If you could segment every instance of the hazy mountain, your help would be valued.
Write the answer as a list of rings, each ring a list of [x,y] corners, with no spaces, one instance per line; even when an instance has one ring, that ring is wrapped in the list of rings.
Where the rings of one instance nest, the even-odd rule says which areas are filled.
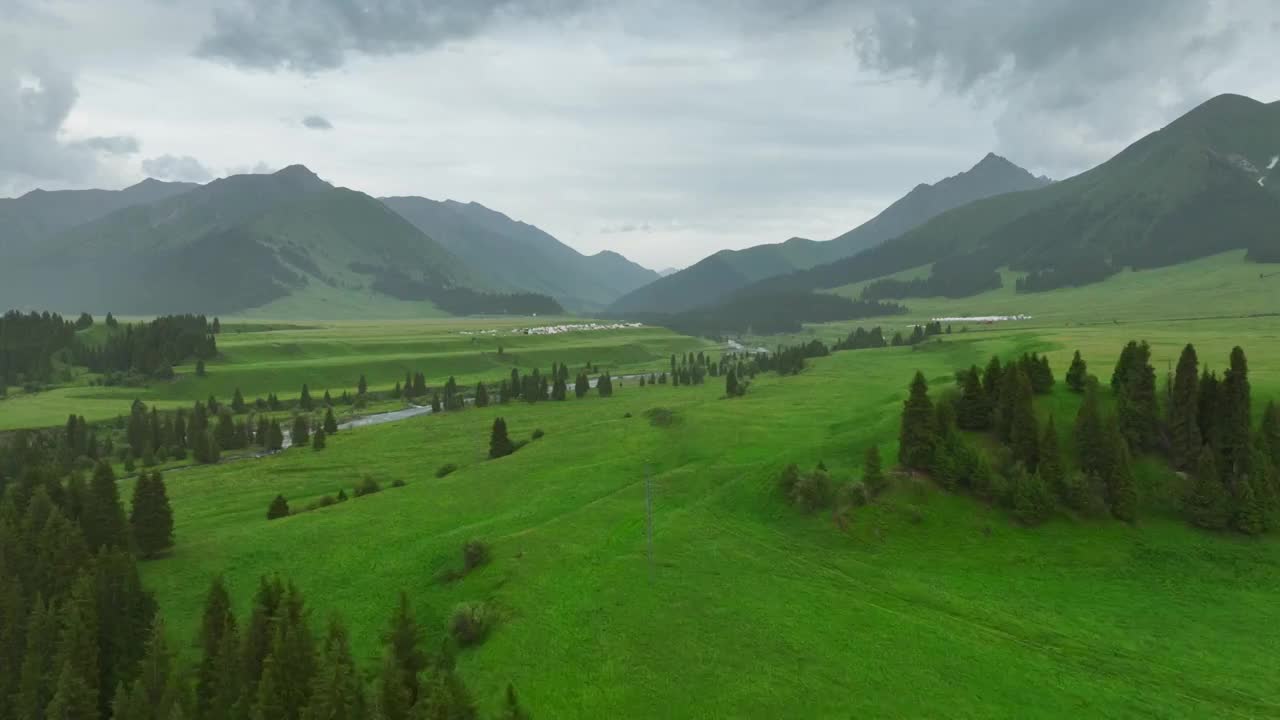
[[[98,189],[55,191],[34,190],[18,198],[0,200],[0,256],[10,261],[42,252],[41,244],[52,236],[76,226],[98,219],[122,208],[153,203],[184,193],[198,186],[191,183],[166,182],[148,179],[135,185],[116,191]]]
[[[657,274],[630,261],[616,253],[607,251],[589,256],[581,254],[535,226],[519,221],[474,202],[437,201],[419,197],[387,197],[381,201],[460,258],[495,286],[551,295],[567,308],[582,311],[599,310],[623,294],[658,278]]]
[[[49,238],[35,259],[15,265],[0,299],[7,303],[63,309],[88,308],[126,313],[197,311],[227,313],[259,306],[318,283],[339,294],[382,295],[405,300],[425,300],[463,313],[478,296],[468,288],[488,289],[490,285],[473,274],[462,261],[376,199],[352,190],[334,187],[297,164],[273,174],[231,176],[151,204],[127,207]],[[540,311],[555,311],[554,302],[540,305]]]
[[[679,268],[672,267],[668,267],[657,271],[660,277],[665,277],[673,274],[679,271]]]
[[[805,269],[859,252],[913,228],[943,212],[981,198],[1048,185],[1049,180],[1032,174],[999,156],[989,154],[970,169],[932,184],[920,184],[869,221],[829,241],[821,242],[800,238],[738,250],[721,251],[681,271],[662,278],[619,299],[608,310],[618,313],[673,313],[716,303],[734,291],[761,280]]]
[[[1106,162],[1082,174],[1039,189],[980,200],[942,214],[888,242],[848,258],[760,283],[747,290],[764,292],[835,287],[933,263],[932,277],[913,284],[883,284],[876,297],[905,297],[923,294],[965,295],[985,289],[996,268],[1004,266],[1033,273],[1024,287],[1034,291],[1097,281],[1125,267],[1140,269],[1173,264],[1232,249],[1246,249],[1253,260],[1280,261],[1280,181],[1268,184],[1280,146],[1280,103],[1265,104],[1236,94],[1211,99],[1160,130],[1142,138]]]

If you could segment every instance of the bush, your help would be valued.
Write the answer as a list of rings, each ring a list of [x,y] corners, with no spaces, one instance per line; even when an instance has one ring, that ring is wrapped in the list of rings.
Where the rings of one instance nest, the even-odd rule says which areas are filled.
[[[397,478],[392,483],[392,487],[395,488],[404,487],[406,483],[403,479]]]
[[[285,498],[281,495],[277,495],[270,504],[266,516],[268,520],[272,520],[288,516],[290,513],[288,504]]]
[[[448,463],[439,467],[434,475],[438,478],[442,478],[450,474],[458,469],[456,465],[452,463]]]
[[[541,439],[545,434],[543,430],[539,429],[535,429],[535,430],[532,434],[532,439],[535,440]]]
[[[469,647],[478,645],[486,639],[494,619],[492,611],[486,603],[477,601],[461,603],[455,608],[450,619],[449,628],[451,635],[460,647]]]
[[[366,475],[354,489],[353,493],[355,497],[360,497],[373,494],[381,491],[381,486],[375,479],[370,476]]]
[[[861,507],[866,505],[869,501],[869,495],[867,487],[861,482],[852,482],[844,488],[843,495],[843,504],[852,507]]]
[[[490,561],[491,554],[489,545],[482,541],[473,539],[466,542],[463,548],[463,554],[464,566],[467,572],[486,564]]]
[[[792,463],[784,469],[778,481],[779,487],[783,495],[790,499],[794,488],[800,479],[800,472],[798,466]]]
[[[816,470],[802,476],[794,485],[791,492],[792,502],[803,511],[810,513],[830,506],[833,499],[832,483],[828,474],[820,470]]]
[[[677,414],[671,409],[658,407],[647,410],[645,414],[649,419],[651,425],[657,427],[667,427],[673,425],[677,422],[678,418]]]
[[[348,500],[348,496],[346,494],[344,489],[340,489],[336,497],[336,502],[344,502]]]

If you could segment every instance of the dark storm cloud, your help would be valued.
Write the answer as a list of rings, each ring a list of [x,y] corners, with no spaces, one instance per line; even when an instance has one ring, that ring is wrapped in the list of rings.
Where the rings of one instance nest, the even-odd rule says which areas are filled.
[[[317,130],[329,130],[333,128],[332,123],[325,117],[317,115],[308,115],[302,119],[301,124],[308,129]]]
[[[199,44],[198,55],[253,69],[290,69],[308,73],[341,67],[349,54],[386,55],[434,48],[448,41],[471,37],[496,19],[506,16],[547,16],[569,12],[581,4],[578,0],[402,0],[387,2],[369,2],[358,0],[243,0],[233,5],[215,9],[213,27]]]
[[[80,182],[92,177],[97,165],[94,150],[80,144],[63,142],[59,135],[70,112],[79,96],[73,75],[46,62],[20,62],[0,56],[0,192],[10,187],[37,185],[48,183]]]
[[[155,179],[177,181],[202,183],[213,179],[213,173],[194,157],[186,156],[163,155],[158,157],[144,159],[141,166],[146,175]]]

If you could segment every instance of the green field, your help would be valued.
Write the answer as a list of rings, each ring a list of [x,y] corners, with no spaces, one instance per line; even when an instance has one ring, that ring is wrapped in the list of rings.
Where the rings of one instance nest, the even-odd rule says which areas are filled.
[[[177,548],[171,557],[143,565],[175,638],[193,638],[209,577],[224,572],[243,613],[260,574],[284,572],[305,592],[317,619],[339,611],[351,625],[362,667],[373,668],[382,624],[402,588],[437,631],[455,602],[487,599],[503,618],[485,645],[461,654],[460,668],[483,708],[492,708],[509,680],[535,717],[1259,717],[1280,715],[1280,680],[1273,657],[1280,640],[1280,541],[1213,535],[1190,529],[1170,510],[1181,481],[1153,459],[1137,462],[1143,506],[1137,526],[1059,515],[1043,527],[1023,529],[998,510],[909,481],[855,514],[850,532],[840,533],[828,515],[804,516],[776,495],[774,480],[785,463],[825,463],[840,480],[855,478],[864,447],[876,442],[893,458],[899,410],[911,372],[921,368],[939,391],[958,367],[1028,350],[1047,351],[1060,382],[1040,411],[1056,413],[1065,443],[1078,400],[1062,387],[1062,373],[1077,346],[1104,380],[1125,340],[1144,337],[1153,343],[1153,364],[1162,370],[1188,340],[1196,343],[1203,360],[1220,369],[1237,342],[1249,351],[1255,400],[1280,396],[1280,318],[1141,322],[1087,326],[992,326],[919,347],[837,353],[795,377],[759,376],[744,399],[725,400],[719,382],[692,388],[620,386],[613,397],[463,411],[339,434],[322,453],[296,449],[268,459],[169,473],[168,482],[176,513]],[[269,499],[282,492],[295,507],[356,483],[366,472],[388,488],[379,494],[269,523],[263,518]],[[516,439],[542,428],[546,437],[499,461],[484,460],[489,427],[495,415],[504,415]],[[494,562],[459,582],[440,581],[470,537],[493,543]],[[344,338],[390,331],[352,325],[318,332],[313,358],[321,366]],[[557,351],[563,337],[518,348],[573,363],[606,358],[602,347]],[[245,336],[243,347],[227,339],[227,354],[265,377],[262,339]],[[645,478],[651,478],[654,511],[652,561],[645,540]],[[485,371],[465,341],[453,373]],[[678,422],[668,428],[650,425],[645,410],[674,409]],[[651,330],[649,356],[660,356],[678,340]],[[620,344],[608,351],[620,366],[633,361]],[[439,480],[433,470],[452,461],[462,469]]]
[[[313,394],[354,392],[361,373],[365,375],[371,388],[389,390],[409,372],[425,372],[429,386],[439,388],[451,374],[462,384],[502,380],[515,367],[526,373],[538,367],[545,373],[553,362],[579,367],[589,362],[618,373],[666,367],[670,354],[713,349],[715,344],[654,327],[576,332],[553,336],[517,334],[521,328],[586,322],[576,318],[449,318],[366,322],[333,322],[287,325],[229,320],[218,340],[220,359],[208,363],[206,376],[198,378],[192,365],[176,367],[174,381],[157,381],[144,388],[89,386],[91,375],[80,376],[74,384],[28,395],[12,389],[8,398],[0,399],[0,430],[61,425],[72,412],[92,422],[127,414],[134,398],[162,408],[186,407],[211,395],[227,402],[238,388],[248,400],[275,392],[283,399],[296,399],[304,382]]]

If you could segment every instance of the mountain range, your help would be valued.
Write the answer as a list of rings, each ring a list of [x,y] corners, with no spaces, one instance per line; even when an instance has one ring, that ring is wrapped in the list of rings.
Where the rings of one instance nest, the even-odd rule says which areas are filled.
[[[609,307],[609,312],[621,314],[648,313],[676,313],[712,304],[755,282],[816,266],[849,256],[901,234],[948,210],[984,198],[1005,193],[1042,187],[1050,183],[1047,178],[1037,177],[1000,156],[989,154],[970,169],[932,184],[920,184],[870,220],[827,242],[794,237],[782,243],[760,245],[740,250],[722,250],[691,266],[624,295]]]
[[[964,296],[998,285],[997,269],[1005,267],[1027,273],[1017,289],[1032,292],[1095,282],[1127,268],[1136,270],[1180,263],[1228,250],[1245,249],[1253,262],[1280,262],[1280,176],[1271,182],[1280,154],[1280,102],[1264,103],[1237,95],[1220,95],[1205,102],[1163,128],[1141,138],[1104,163],[1077,176],[1036,189],[994,196],[954,208],[888,241],[844,259],[761,281],[743,289],[743,293],[818,290],[879,278],[908,269],[928,267],[929,276],[909,283],[886,280],[865,288],[864,297],[880,299],[935,295]]]
[[[338,295],[353,304],[376,298],[425,303],[447,313],[592,311],[658,276],[611,251],[585,257],[539,229],[474,203],[438,202],[422,198],[376,198],[329,184],[300,164],[270,174],[235,175],[203,185],[148,180],[123,190],[35,191],[0,203],[0,305],[12,307],[58,308],[69,312],[85,308],[135,314],[188,311],[225,314],[266,306],[293,296]]]

